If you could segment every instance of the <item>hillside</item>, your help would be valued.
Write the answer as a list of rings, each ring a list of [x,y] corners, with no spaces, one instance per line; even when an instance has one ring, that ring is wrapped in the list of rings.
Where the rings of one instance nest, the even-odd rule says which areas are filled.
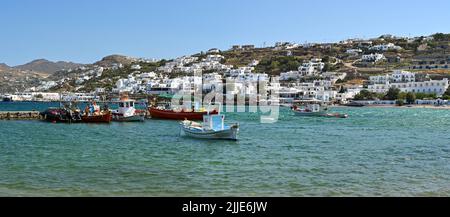
[[[44,73],[49,74],[51,74],[58,71],[63,70],[71,69],[83,66],[83,64],[74,63],[72,62],[68,62],[62,61],[54,62],[44,59],[38,59],[22,65],[15,66],[14,68],[17,69],[25,71],[32,71]]]
[[[9,66],[4,63],[0,63],[0,71],[7,70],[11,69],[10,68]]]
[[[110,66],[114,64],[120,64],[127,65],[131,64],[134,60],[133,58],[121,55],[116,55],[118,54],[107,56],[103,58],[99,61],[94,63],[94,65],[103,66],[101,67],[106,67]]]
[[[286,71],[297,70],[299,66],[313,58],[321,58],[325,65],[324,71],[347,72],[347,78],[340,83],[361,84],[372,75],[387,73],[395,69],[400,69],[429,74],[432,79],[450,78],[450,34],[439,33],[429,36],[424,36],[412,38],[398,37],[387,35],[370,39],[351,39],[334,43],[309,44],[294,46],[290,43],[280,44],[276,46],[260,48],[230,49],[217,53],[225,57],[220,63],[227,65],[231,65],[235,68],[243,66],[247,66],[255,60],[259,62],[255,67],[255,72],[268,74],[274,76]],[[149,72],[164,73],[171,77],[189,75],[175,70],[169,73],[158,71],[158,67],[165,66],[169,61],[164,60],[153,62],[121,55],[109,55],[92,64],[84,65],[67,62],[53,62],[41,59],[13,68],[18,77],[24,78],[8,84],[9,89],[23,89],[45,81],[54,81],[59,84],[53,87],[49,91],[92,91],[99,87],[104,87],[111,91],[118,79],[126,77],[136,71],[130,65],[138,63],[141,67],[140,72]],[[363,55],[373,54],[375,53],[385,55],[382,60],[374,62],[365,62],[361,60]],[[186,65],[197,63],[206,57],[208,53],[203,52],[192,54],[197,60]],[[373,47],[386,45],[391,43],[396,49],[373,50]],[[0,83],[15,75],[10,73],[6,76],[1,75]],[[26,73],[19,72],[24,70],[35,73],[27,77]],[[96,73],[100,66],[103,71],[96,76],[91,75]],[[90,77],[86,81],[75,82],[84,77]],[[358,50],[357,54],[351,54],[348,50]],[[7,68],[7,65],[0,65],[0,68]],[[65,68],[73,68],[73,70],[61,70]],[[213,72],[212,69],[203,73]],[[41,71],[47,72],[42,75]]]

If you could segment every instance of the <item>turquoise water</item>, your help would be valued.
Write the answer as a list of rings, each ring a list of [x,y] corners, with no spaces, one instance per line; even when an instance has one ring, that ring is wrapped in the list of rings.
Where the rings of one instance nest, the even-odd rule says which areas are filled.
[[[276,124],[261,124],[257,113],[227,113],[227,121],[240,123],[240,140],[236,142],[230,141],[209,141],[179,137],[178,123],[174,121],[149,120],[144,123],[82,124],[55,124],[39,121],[0,121],[0,196],[450,196],[450,110],[414,108],[333,108],[334,111],[349,113],[350,119],[296,117],[287,108],[282,108],[280,119]],[[0,110],[44,110],[49,104],[41,103],[0,103]]]

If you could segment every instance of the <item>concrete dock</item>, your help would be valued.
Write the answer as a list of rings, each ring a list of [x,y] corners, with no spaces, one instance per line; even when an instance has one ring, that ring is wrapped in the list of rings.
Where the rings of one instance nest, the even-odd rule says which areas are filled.
[[[0,111],[0,120],[39,120],[42,118],[39,111]]]

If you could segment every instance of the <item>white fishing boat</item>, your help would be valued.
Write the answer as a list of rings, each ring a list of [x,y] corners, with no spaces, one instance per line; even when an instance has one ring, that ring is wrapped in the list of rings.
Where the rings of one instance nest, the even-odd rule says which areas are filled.
[[[327,109],[322,107],[318,104],[305,104],[307,105],[297,106],[293,105],[292,110],[295,114],[295,115],[302,116],[322,116],[326,115],[326,111]]]
[[[140,111],[135,108],[135,101],[133,100],[128,99],[128,97],[122,97],[120,101],[118,102],[119,108],[116,110],[112,110],[112,115],[113,121],[126,122],[135,122],[144,121],[145,119],[145,111]]]
[[[180,136],[187,136],[195,138],[206,139],[220,139],[237,140],[239,128],[239,124],[236,123],[229,125],[224,124],[225,115],[218,113],[220,114],[206,115],[203,116],[203,123],[193,122],[195,121],[185,120],[180,123]]]
[[[296,105],[292,106],[292,110],[296,116],[302,116],[323,117],[331,117],[344,118],[348,118],[348,114],[334,113],[330,113],[328,112],[328,108],[327,106],[323,106],[318,103],[305,103],[298,106]]]

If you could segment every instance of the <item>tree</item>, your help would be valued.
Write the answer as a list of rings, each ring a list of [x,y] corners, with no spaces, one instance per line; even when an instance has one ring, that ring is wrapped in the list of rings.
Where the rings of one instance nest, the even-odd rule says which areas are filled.
[[[270,68],[273,70],[277,69],[279,67],[280,63],[277,61],[272,61],[270,65]]]
[[[416,97],[414,93],[410,92],[409,91],[406,95],[406,102],[409,104],[414,104],[416,99]]]
[[[400,89],[392,87],[391,87],[386,94],[384,98],[386,100],[395,100],[399,98],[400,90]]]
[[[450,86],[449,86],[443,95],[443,98],[446,99],[450,99]]]
[[[331,64],[327,62],[327,63],[324,64],[324,68],[322,70],[323,72],[327,72],[332,71],[332,65]]]
[[[356,95],[355,95],[354,99],[357,100],[373,100],[375,98],[375,94],[367,90],[362,90]]]
[[[401,106],[405,105],[404,104],[404,100],[399,99],[397,100],[396,101],[396,105]]]
[[[288,69],[285,71],[296,70],[297,70],[300,65],[301,64],[297,61],[295,61],[289,60],[286,65],[286,69]]]

